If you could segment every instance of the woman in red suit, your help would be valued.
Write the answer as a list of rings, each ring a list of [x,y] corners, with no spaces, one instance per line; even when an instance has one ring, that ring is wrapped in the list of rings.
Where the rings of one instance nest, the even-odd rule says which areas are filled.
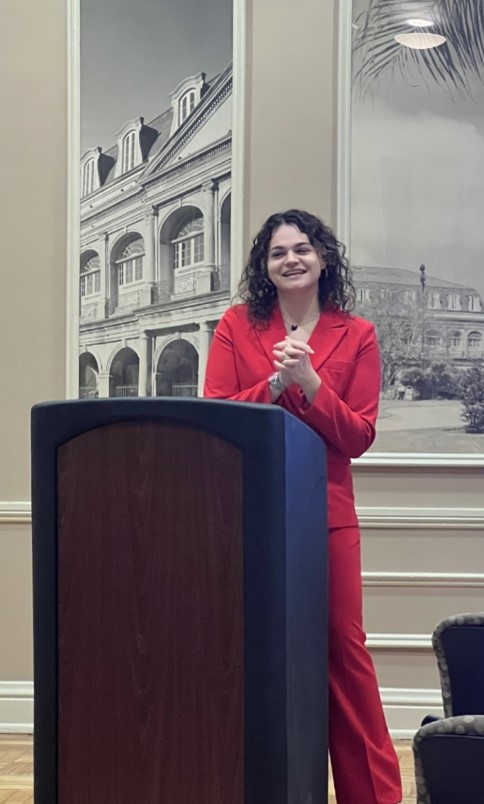
[[[362,622],[362,597],[360,559],[360,537],[355,509],[349,459],[362,455],[374,441],[380,385],[380,362],[373,324],[350,314],[355,295],[343,247],[320,219],[306,212],[295,210],[270,216],[255,239],[239,290],[244,303],[229,308],[217,326],[208,359],[205,384],[205,397],[278,404],[312,427],[323,439],[327,447],[330,585],[329,590],[329,739],[331,760],[338,804],[398,804],[402,796],[398,761],[384,719],[373,663],[366,648]]]

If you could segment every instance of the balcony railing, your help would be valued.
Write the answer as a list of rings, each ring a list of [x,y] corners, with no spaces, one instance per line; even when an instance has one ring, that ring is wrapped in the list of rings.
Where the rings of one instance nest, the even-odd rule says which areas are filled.
[[[172,384],[172,396],[179,397],[197,397],[198,388],[197,385],[191,384]]]
[[[99,389],[88,386],[81,386],[79,389],[79,399],[97,399],[99,395],[98,390]]]
[[[138,385],[119,385],[114,390],[114,396],[118,398],[121,397],[138,397]]]

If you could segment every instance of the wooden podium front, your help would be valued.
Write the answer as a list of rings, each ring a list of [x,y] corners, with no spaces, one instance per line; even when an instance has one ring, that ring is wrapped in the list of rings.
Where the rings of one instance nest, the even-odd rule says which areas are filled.
[[[310,429],[278,407],[225,402],[159,399],[69,401],[35,406],[32,413],[35,693],[35,803],[40,804],[316,804],[327,801],[326,526],[324,445]]]

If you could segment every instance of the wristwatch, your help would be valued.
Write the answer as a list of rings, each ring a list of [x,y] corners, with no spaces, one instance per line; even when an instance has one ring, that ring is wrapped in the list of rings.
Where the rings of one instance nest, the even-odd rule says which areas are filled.
[[[282,383],[279,372],[274,372],[268,379],[268,381],[270,388],[274,389],[277,393],[282,394],[286,390],[286,386]]]

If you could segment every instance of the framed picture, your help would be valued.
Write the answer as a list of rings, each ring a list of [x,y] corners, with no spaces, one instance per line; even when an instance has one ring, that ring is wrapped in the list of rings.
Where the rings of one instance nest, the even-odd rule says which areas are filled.
[[[444,0],[416,3],[411,0],[340,0],[339,143],[338,235],[348,246],[357,295],[357,313],[375,322],[382,356],[382,388],[377,440],[361,463],[449,465],[484,465],[484,183],[484,20],[479,0]]]
[[[169,395],[200,396],[212,330],[228,305],[241,269],[241,176],[245,18],[244,0],[158,0],[70,0],[70,118],[68,304],[68,396],[85,398]]]

